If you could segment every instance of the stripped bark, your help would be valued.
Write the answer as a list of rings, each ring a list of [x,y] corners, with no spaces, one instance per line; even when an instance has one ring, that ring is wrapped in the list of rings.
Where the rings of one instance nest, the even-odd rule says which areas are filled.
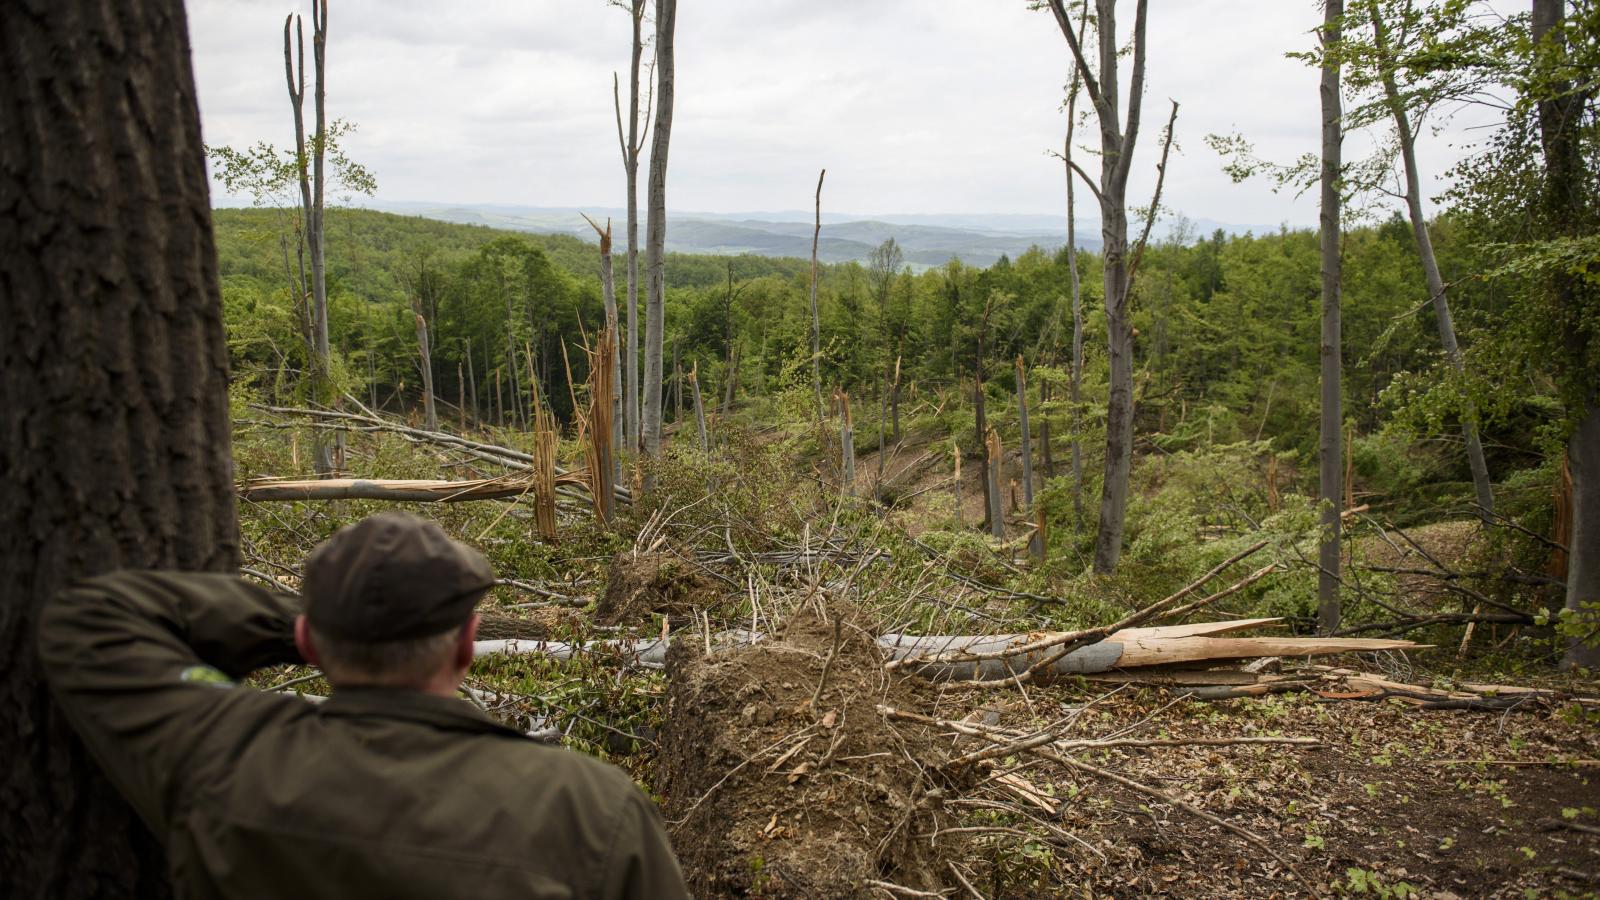
[[[432,364],[427,323],[422,313],[420,302],[417,297],[413,296],[412,303],[419,352],[424,404],[425,428],[429,431],[438,431],[438,424],[433,385]]]
[[[1339,590],[1342,477],[1340,447],[1342,424],[1341,260],[1340,256],[1342,187],[1341,180],[1341,110],[1339,61],[1328,53],[1322,68],[1320,87],[1322,134],[1320,239],[1321,261],[1321,403],[1319,458],[1320,494],[1319,593],[1318,624],[1320,633],[1331,634],[1339,629],[1341,615]],[[1326,50],[1340,42],[1344,0],[1325,0],[1325,18],[1321,39]]]

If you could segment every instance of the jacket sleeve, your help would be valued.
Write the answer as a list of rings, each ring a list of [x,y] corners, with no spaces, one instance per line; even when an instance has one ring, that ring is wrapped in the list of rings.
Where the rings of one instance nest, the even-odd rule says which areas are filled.
[[[187,573],[121,572],[80,582],[48,601],[40,616],[38,648],[47,679],[61,709],[121,793],[158,835],[168,831],[175,798],[184,790],[189,753],[202,737],[220,728],[248,728],[285,709],[284,697],[233,687],[233,680],[265,664],[302,661],[292,639],[298,601],[231,576]]]
[[[659,812],[654,803],[635,786],[630,785],[625,806],[621,813],[609,864],[604,870],[602,887],[599,896],[605,900],[673,900],[690,897]]]

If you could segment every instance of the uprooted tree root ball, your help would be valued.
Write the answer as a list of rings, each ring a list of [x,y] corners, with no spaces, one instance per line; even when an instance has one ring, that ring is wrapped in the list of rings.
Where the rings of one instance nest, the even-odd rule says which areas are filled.
[[[645,623],[652,613],[664,613],[675,618],[689,615],[700,608],[713,604],[717,598],[717,588],[700,568],[668,552],[624,553],[617,554],[609,570],[605,591],[596,605],[593,621],[601,625],[631,625]]]
[[[950,787],[933,771],[946,756],[932,728],[884,720],[877,705],[926,709],[930,688],[918,679],[887,673],[870,630],[851,605],[835,602],[797,610],[782,638],[740,647],[715,647],[708,656],[703,641],[679,640],[668,655],[669,705],[659,768],[666,813],[689,885],[698,896],[836,897],[875,896],[870,883],[881,881],[925,891],[946,887],[942,860],[950,857],[957,836],[937,834],[949,821],[941,805]]]

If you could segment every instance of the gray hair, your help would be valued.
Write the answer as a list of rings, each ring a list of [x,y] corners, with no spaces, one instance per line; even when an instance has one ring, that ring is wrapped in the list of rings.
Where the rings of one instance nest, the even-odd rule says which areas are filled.
[[[424,684],[445,665],[461,636],[464,625],[438,634],[418,638],[373,642],[329,637],[312,628],[311,635],[324,672],[332,683],[354,686],[410,687]]]

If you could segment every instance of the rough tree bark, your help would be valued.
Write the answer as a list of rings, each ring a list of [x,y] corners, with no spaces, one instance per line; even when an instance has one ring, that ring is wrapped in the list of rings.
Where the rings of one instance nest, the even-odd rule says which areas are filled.
[[[1567,343],[1563,371],[1574,425],[1567,444],[1567,461],[1572,483],[1572,495],[1565,607],[1575,613],[1584,605],[1600,601],[1600,386],[1584,377],[1584,351],[1595,338],[1592,324],[1584,324],[1584,291],[1595,291],[1571,274],[1559,274],[1550,279],[1555,311],[1564,320]],[[1543,206],[1551,236],[1575,237],[1591,214],[1587,206],[1595,200],[1586,193],[1582,142],[1582,108],[1595,87],[1576,88],[1569,80],[1543,75],[1543,98],[1538,101],[1538,120],[1544,160]],[[1567,13],[1566,0],[1532,0],[1532,38],[1546,56],[1543,65],[1572,65],[1564,31]],[[1562,666],[1600,668],[1600,640],[1592,636],[1589,642],[1570,640]]]
[[[632,44],[630,71],[630,99],[627,137],[623,135],[617,80],[614,75],[614,102],[627,185],[627,250],[626,371],[626,383],[623,391],[625,408],[623,435],[630,452],[637,452],[640,445],[640,426],[641,408],[639,390],[637,313],[638,307],[638,256],[637,247],[638,229],[637,176],[639,155],[643,148],[643,136],[639,134],[639,77],[643,46],[642,29],[645,0],[631,0]]]
[[[1340,548],[1342,485],[1341,451],[1342,411],[1341,267],[1342,141],[1340,82],[1340,67],[1336,57],[1325,56],[1320,84],[1322,150],[1320,184],[1321,320],[1320,358],[1321,390],[1319,461],[1321,539],[1319,545],[1319,632],[1330,635],[1340,626]],[[1340,41],[1343,0],[1325,0],[1325,19],[1321,39],[1326,54]]]
[[[1386,32],[1377,4],[1370,9],[1375,44],[1379,57],[1378,65],[1388,108],[1395,124],[1402,157],[1407,210],[1424,271],[1446,360],[1459,375],[1465,372],[1465,365],[1458,343],[1447,295],[1447,287],[1441,274],[1422,207],[1420,181],[1415,151],[1415,136],[1394,73],[1394,62],[1390,57]],[[1494,504],[1491,482],[1476,421],[1476,409],[1468,399],[1468,407],[1463,410],[1462,432],[1481,516],[1486,522],[1493,518]]]
[[[820,171],[815,198],[815,215],[810,276],[811,335],[813,380],[818,422],[820,424],[825,415],[820,372],[820,324],[817,293],[818,283],[818,246],[820,235],[820,196],[826,173],[825,168]]]
[[[1126,121],[1119,116],[1118,77],[1119,48],[1116,39],[1115,16],[1116,0],[1096,0],[1099,76],[1093,74],[1061,0],[1048,0],[1059,27],[1068,42],[1085,89],[1095,109],[1101,138],[1101,176],[1097,188],[1076,165],[1072,166],[1097,195],[1101,212],[1110,378],[1107,412],[1107,440],[1099,523],[1093,565],[1095,573],[1112,573],[1120,557],[1131,469],[1133,436],[1132,331],[1129,301],[1126,188],[1139,127],[1144,89],[1146,49],[1145,29],[1147,0],[1137,0],[1133,33],[1132,65]]]
[[[227,394],[227,362],[205,164],[183,4],[177,0],[28,0],[0,5],[0,221],[0,406],[0,468],[9,480],[0,500],[0,754],[0,895],[12,898],[150,898],[171,896],[161,848],[74,737],[43,685],[34,642],[37,613],[44,600],[74,579],[126,566],[225,571],[238,566]]]
[[[643,419],[645,453],[651,457],[659,456],[661,439],[664,320],[664,245],[666,233],[666,180],[675,88],[674,39],[676,0],[655,0],[656,26],[656,106],[647,200],[647,274],[648,286],[644,358]]]

